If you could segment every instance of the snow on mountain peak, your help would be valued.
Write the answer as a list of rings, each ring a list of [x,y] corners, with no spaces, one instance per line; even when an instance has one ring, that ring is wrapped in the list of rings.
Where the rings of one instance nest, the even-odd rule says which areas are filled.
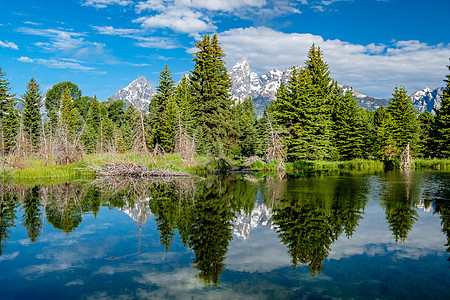
[[[117,91],[110,99],[117,100],[123,100],[128,104],[132,104],[138,108],[140,108],[142,104],[146,107],[151,101],[151,100],[156,93],[151,86],[147,80],[144,76],[140,76],[140,77],[131,82],[129,85],[124,88]]]

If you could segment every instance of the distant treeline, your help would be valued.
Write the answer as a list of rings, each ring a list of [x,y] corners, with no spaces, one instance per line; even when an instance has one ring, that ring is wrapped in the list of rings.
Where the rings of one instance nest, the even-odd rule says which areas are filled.
[[[330,70],[319,47],[312,45],[302,70],[294,68],[292,76],[286,85],[281,84],[275,100],[268,105],[262,118],[257,119],[254,106],[251,99],[235,101],[230,94],[231,80],[227,72],[224,59],[225,55],[216,35],[206,35],[195,46],[199,49],[194,55],[194,69],[176,85],[171,72],[167,66],[160,72],[157,92],[148,107],[127,106],[123,100],[110,100],[100,103],[96,97],[83,96],[77,85],[68,81],[55,84],[46,94],[44,103],[47,119],[41,115],[42,93],[38,84],[34,78],[30,79],[25,93],[21,98],[23,109],[22,113],[15,108],[15,95],[10,94],[9,83],[0,66],[0,155],[25,156],[38,155],[61,164],[73,162],[85,153],[134,151],[142,154],[180,152],[183,159],[192,159],[194,153],[234,157],[247,157],[255,155],[271,160],[346,160],[361,158],[390,160],[399,156],[408,143],[415,157],[450,157],[450,75],[444,80],[447,84],[442,97],[442,107],[436,110],[436,115],[426,112],[418,114],[403,87],[396,87],[387,106],[372,112],[359,108],[351,91],[344,92],[330,76]]]

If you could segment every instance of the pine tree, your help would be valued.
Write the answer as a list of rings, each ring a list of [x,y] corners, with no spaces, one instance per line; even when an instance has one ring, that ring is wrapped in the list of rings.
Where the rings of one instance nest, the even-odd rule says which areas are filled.
[[[227,136],[231,133],[233,128],[231,112],[232,99],[229,91],[231,87],[231,80],[227,72],[224,59],[225,55],[218,41],[218,37],[215,33],[213,36],[205,35],[203,39],[194,45],[200,50],[195,53],[194,61],[195,63],[194,69],[191,73],[190,78],[194,100],[194,116],[196,120],[197,126],[199,145],[200,151],[206,152],[213,150],[219,151],[227,148]]]
[[[70,92],[68,88],[66,88],[63,93],[62,99],[61,110],[61,120],[62,124],[68,131],[69,135],[72,135],[75,131],[76,121],[76,114],[73,99],[70,94]]]
[[[398,151],[398,147],[392,133],[393,123],[392,118],[387,109],[382,106],[374,113],[374,143],[373,147],[374,155],[377,157],[385,159],[391,159]]]
[[[445,87],[442,98],[441,108],[436,111],[435,124],[435,139],[437,151],[437,156],[439,157],[450,158],[450,75],[446,75],[446,80],[443,81],[447,83],[446,89]],[[450,66],[448,66],[448,67],[450,71]]]
[[[32,142],[34,149],[37,149],[39,145],[41,132],[41,113],[40,115],[41,100],[42,98],[39,85],[35,79],[32,77],[27,85],[27,89],[26,93],[22,97],[22,104],[24,108],[22,115],[22,120],[26,135],[28,140]]]
[[[277,98],[273,103],[270,109],[277,125],[281,126],[287,150],[287,156],[289,160],[307,159],[308,160],[327,159],[331,158],[333,150],[331,142],[331,126],[329,109],[318,86],[313,84],[313,77],[310,70],[306,69],[299,71],[293,67],[292,76],[288,83],[287,90],[282,85],[277,94]]]
[[[83,140],[88,153],[92,153],[96,150],[99,143],[100,135],[101,117],[100,104],[95,95],[88,105],[88,109],[86,122],[86,126],[83,133]]]
[[[125,150],[128,151],[132,150],[134,145],[135,138],[137,134],[137,129],[139,128],[138,121],[138,116],[139,112],[138,111],[132,103],[127,109],[125,113],[122,128],[123,133],[124,137],[124,142]]]
[[[427,111],[425,111],[419,115],[420,131],[418,150],[420,156],[428,158],[434,155],[434,145],[435,145],[433,137],[434,121],[434,115]]]
[[[4,78],[6,74],[2,70],[0,65],[0,154],[3,155],[5,151],[5,142],[7,142],[5,139],[5,128],[4,119],[7,114],[7,110],[11,111],[11,105],[14,104],[14,96],[9,93],[10,89],[8,80]]]
[[[45,103],[46,112],[49,119],[50,123],[53,128],[57,125],[58,119],[58,114],[60,110],[65,91],[68,90],[67,94],[71,97],[72,101],[78,101],[82,94],[80,90],[77,85],[71,82],[65,81],[66,82],[61,82],[54,85],[52,87],[46,94]]]
[[[177,117],[178,108],[176,105],[175,101],[172,97],[166,105],[164,114],[163,114],[158,127],[157,128],[157,136],[159,137],[160,145],[167,152],[172,152],[174,148],[174,141],[176,126],[178,122]]]
[[[364,133],[363,131],[364,127],[361,110],[357,105],[357,103],[351,91],[348,89],[344,96],[339,99],[334,107],[332,116],[333,124],[333,130],[335,134],[335,143],[340,159],[348,160],[355,158],[359,158],[363,156],[364,138]]]
[[[5,153],[11,153],[14,149],[16,145],[17,136],[19,131],[20,124],[20,120],[19,111],[15,106],[16,103],[13,98],[9,98],[4,115],[4,117],[2,120],[3,132],[2,132],[4,140],[3,145],[3,149]]]
[[[406,147],[408,142],[413,150],[417,147],[419,135],[419,125],[416,110],[413,105],[411,100],[407,94],[407,91],[402,87],[396,87],[389,102],[387,109],[388,112],[392,118],[392,123],[391,132],[396,145],[399,147],[399,151],[402,151]]]
[[[178,83],[176,87],[176,91],[174,95],[174,99],[177,106],[181,125],[188,134],[192,134],[194,127],[194,118],[193,114],[194,110],[193,102],[194,100],[192,94],[192,90],[188,76],[183,76],[179,83]]]
[[[258,144],[258,139],[257,124],[255,108],[251,98],[245,98],[242,102],[234,105],[232,109],[237,127],[236,131],[237,133],[237,139],[236,146],[239,147],[239,153],[235,153],[242,156],[247,157],[251,156],[256,154],[256,148]]]
[[[164,118],[167,126],[169,121],[167,116],[165,116],[170,101],[174,94],[175,89],[173,77],[171,72],[166,65],[163,71],[162,70],[159,77],[160,81],[160,85],[156,88],[158,93],[153,97],[151,102],[149,106],[151,135],[151,145],[160,144],[162,143],[161,139],[164,134],[165,143],[164,141],[165,146],[169,146],[167,140],[167,132],[163,132],[165,129],[160,128],[162,121]],[[173,141],[173,135],[172,138]]]

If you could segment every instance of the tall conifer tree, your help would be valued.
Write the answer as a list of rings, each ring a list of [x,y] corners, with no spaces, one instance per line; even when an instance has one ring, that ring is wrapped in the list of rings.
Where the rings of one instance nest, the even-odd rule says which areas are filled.
[[[387,110],[392,118],[392,125],[391,129],[393,138],[400,151],[403,151],[409,142],[411,149],[415,149],[418,143],[419,133],[419,124],[416,112],[417,112],[413,105],[411,100],[404,87],[397,88],[396,86],[389,103]]]
[[[22,120],[27,138],[32,142],[34,148],[36,149],[39,145],[41,130],[41,115],[40,111],[42,98],[39,85],[35,79],[32,77],[27,85],[27,89],[25,93],[22,98],[22,104],[24,108],[22,115]]]
[[[443,80],[448,84],[444,90],[442,98],[441,108],[436,111],[435,126],[435,133],[436,131],[435,139],[437,151],[437,156],[449,158],[450,156],[450,75],[446,75],[447,80]],[[448,67],[450,71],[450,66],[448,66]]]
[[[333,122],[333,129],[335,136],[335,142],[340,159],[349,160],[347,159],[359,158],[363,156],[364,138],[364,127],[361,110],[357,105],[357,103],[351,91],[348,89],[344,96],[340,98],[333,110],[332,118]]]
[[[194,69],[191,73],[190,78],[194,100],[194,115],[197,123],[198,133],[199,147],[202,152],[222,149],[226,147],[226,137],[231,133],[233,128],[231,112],[230,108],[233,102],[229,91],[231,87],[231,80],[227,72],[224,59],[225,55],[218,41],[218,37],[215,33],[213,36],[205,35],[203,39],[194,45],[198,48],[198,52],[194,53],[194,59],[195,64]]]
[[[8,110],[11,111],[12,108],[14,108],[14,96],[9,93],[10,89],[8,80],[4,78],[6,74],[2,70],[0,65],[0,154],[4,154],[5,150],[5,122],[4,120]]]
[[[151,135],[151,139],[150,143],[153,145],[158,144],[162,145],[165,150],[170,151],[165,148],[173,148],[174,129],[167,131],[167,130],[175,120],[168,120],[175,117],[175,111],[171,102],[173,96],[175,91],[175,83],[171,72],[166,65],[163,71],[162,70],[159,77],[160,83],[157,89],[158,93],[153,98],[149,106]],[[161,126],[163,119],[165,123],[163,127]],[[171,106],[170,111],[168,111],[169,106]],[[165,142],[161,142],[163,138]],[[172,140],[172,142],[168,141]]]

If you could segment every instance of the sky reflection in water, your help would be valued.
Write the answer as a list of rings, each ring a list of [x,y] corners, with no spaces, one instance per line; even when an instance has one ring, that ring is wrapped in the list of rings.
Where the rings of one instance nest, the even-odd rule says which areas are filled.
[[[448,254],[450,215],[450,174],[445,172],[392,172],[375,174],[350,174],[309,176],[277,180],[270,177],[256,176],[141,182],[134,183],[70,184],[38,186],[2,185],[0,233],[2,251],[0,258],[0,280],[2,284],[1,299],[44,298],[48,299],[67,298],[202,298],[297,298],[305,296],[312,298],[412,298],[445,299],[450,281]]]

